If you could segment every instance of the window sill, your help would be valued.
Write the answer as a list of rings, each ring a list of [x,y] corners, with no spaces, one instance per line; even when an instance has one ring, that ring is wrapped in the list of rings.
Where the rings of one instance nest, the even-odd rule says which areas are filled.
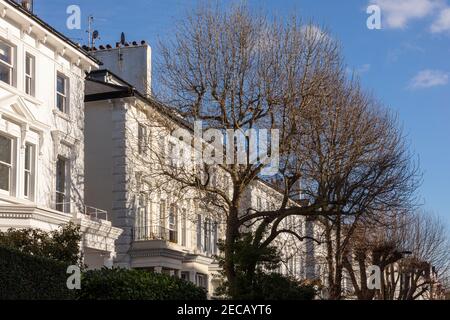
[[[10,193],[9,192],[5,193],[3,193],[3,189],[1,192],[0,190],[0,199],[8,203],[19,205],[32,205],[37,204],[33,201],[28,199],[18,198],[14,196],[10,195]]]
[[[4,89],[36,105],[43,105],[43,102],[33,96],[27,94],[23,91],[20,90],[14,86],[2,81],[0,81],[0,88]]]
[[[59,117],[65,120],[70,122],[71,120],[70,116],[68,114],[61,111],[57,109],[53,109],[53,113],[54,115]]]

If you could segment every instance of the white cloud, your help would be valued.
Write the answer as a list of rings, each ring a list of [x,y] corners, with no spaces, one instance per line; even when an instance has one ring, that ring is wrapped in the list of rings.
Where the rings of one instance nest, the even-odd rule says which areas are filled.
[[[361,75],[366,73],[370,71],[371,67],[371,65],[369,64],[364,64],[358,67],[353,69],[349,67],[346,68],[346,72],[350,75],[360,76]]]
[[[432,24],[430,29],[432,33],[437,33],[441,32],[450,31],[450,8],[445,8],[447,9],[442,10],[439,15],[436,21]]]
[[[371,0],[371,3],[378,5],[381,9],[383,27],[386,27],[396,29],[401,29],[406,27],[411,20],[423,18],[428,16],[433,13],[435,9],[443,6],[443,2],[440,0]]]
[[[413,89],[429,88],[431,87],[445,85],[448,83],[449,78],[449,74],[445,72],[438,70],[431,70],[427,69],[419,72],[411,81],[409,87]]]
[[[308,24],[301,27],[301,32],[303,32],[306,36],[312,40],[323,40],[327,41],[328,40],[332,40],[332,39],[327,32],[323,30],[318,26],[312,24]]]
[[[356,71],[360,74],[362,74],[370,71],[371,67],[371,65],[369,64],[363,64],[363,65],[359,67]]]

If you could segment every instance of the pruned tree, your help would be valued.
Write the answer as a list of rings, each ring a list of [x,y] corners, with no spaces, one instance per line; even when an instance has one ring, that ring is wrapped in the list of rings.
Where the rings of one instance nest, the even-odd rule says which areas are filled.
[[[404,214],[398,215],[393,219],[382,224],[367,226],[359,225],[352,237],[352,244],[344,261],[344,265],[350,276],[356,297],[363,300],[379,299],[388,300],[413,300],[421,298],[432,299],[440,298],[443,293],[443,287],[448,273],[450,260],[449,245],[445,227],[437,217],[425,212],[419,212],[412,214]],[[379,266],[381,273],[380,288],[368,288],[367,279],[367,270],[369,266]]]

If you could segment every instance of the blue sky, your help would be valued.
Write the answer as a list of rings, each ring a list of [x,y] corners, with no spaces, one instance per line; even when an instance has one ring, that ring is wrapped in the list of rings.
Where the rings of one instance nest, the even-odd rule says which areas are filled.
[[[348,67],[359,73],[364,86],[388,106],[397,112],[413,151],[418,155],[425,179],[419,193],[426,209],[442,215],[450,225],[450,211],[447,202],[450,197],[450,86],[449,82],[450,68],[450,0],[347,0],[343,1],[321,0],[254,0],[247,3],[256,10],[262,9],[279,17],[288,17],[293,13],[327,28],[335,38],[341,42]],[[113,44],[119,40],[122,30],[129,41],[146,39],[153,48],[153,54],[158,55],[157,46],[158,40],[170,37],[174,24],[189,8],[195,8],[197,0],[136,0],[132,1],[114,0],[105,1],[71,0],[35,0],[35,13],[56,28],[78,42],[86,43],[87,16],[93,14],[95,18],[95,28],[99,30],[101,38],[98,44]],[[73,4],[80,5],[82,16],[82,30],[70,30],[66,29],[67,7]],[[365,23],[369,16],[366,12],[367,6],[374,3],[381,8],[382,21],[381,30],[369,30]]]

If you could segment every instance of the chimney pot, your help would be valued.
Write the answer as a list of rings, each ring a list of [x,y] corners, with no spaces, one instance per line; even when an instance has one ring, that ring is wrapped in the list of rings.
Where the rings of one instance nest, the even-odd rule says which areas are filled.
[[[22,1],[18,1],[16,2],[20,3],[23,8],[28,11],[32,13],[33,11],[33,0],[20,0]]]

